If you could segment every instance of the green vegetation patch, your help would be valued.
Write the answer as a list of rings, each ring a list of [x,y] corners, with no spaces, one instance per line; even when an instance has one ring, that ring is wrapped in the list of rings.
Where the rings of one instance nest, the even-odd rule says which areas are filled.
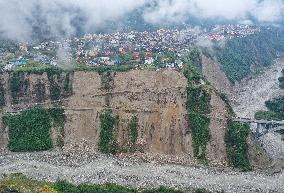
[[[210,191],[203,189],[198,189],[194,192],[197,193],[212,193]]]
[[[64,90],[67,95],[72,95],[73,91],[72,81],[70,75],[71,77],[71,72],[68,72],[65,77],[64,84]]]
[[[12,98],[12,102],[14,103],[18,103],[18,99],[23,83],[20,76],[20,73],[16,72],[12,73],[12,74],[10,78],[10,89]]]
[[[228,120],[227,130],[225,136],[225,140],[227,152],[227,157],[228,155],[229,162],[233,167],[246,171],[251,169],[250,163],[248,157],[248,151],[247,138],[249,134],[250,129],[248,124],[238,123],[240,122],[234,122],[230,120],[229,122]]]
[[[11,73],[9,83],[10,90],[12,98],[12,103],[17,104],[19,101],[19,97],[28,94],[29,82],[28,78],[25,78],[30,74],[37,74],[41,75],[45,73],[47,74],[50,85],[49,89],[50,93],[50,99],[53,101],[60,100],[61,96],[68,96],[72,95],[72,82],[70,79],[70,74],[73,72],[67,71],[63,71],[62,69],[55,67],[34,67],[32,68],[24,66]],[[38,82],[35,86],[35,90],[36,98],[37,102],[43,102],[45,99],[45,87],[43,83]],[[62,86],[59,84],[62,77],[62,73],[66,73],[66,76],[64,78],[64,85]]]
[[[8,178],[4,179],[0,179],[0,192],[3,192],[7,188],[23,193],[30,193],[28,192],[37,193],[183,193],[183,191],[171,188],[163,187],[156,188],[150,189],[136,189],[113,184],[82,184],[77,186],[67,182],[68,181],[60,180],[54,183],[37,181],[36,180],[32,180],[21,174],[13,174]],[[203,189],[197,189],[194,193],[211,193]]]
[[[211,97],[210,90],[207,88],[208,86],[200,73],[199,74],[198,68],[201,64],[200,53],[194,49],[193,49],[187,57],[186,60],[188,65],[185,67],[184,72],[185,77],[188,79],[187,96],[187,110],[188,114],[189,128],[191,129],[194,152],[194,155],[196,158],[206,164],[206,148],[208,141],[209,143],[210,135],[209,136],[210,113],[211,109],[210,104]]]
[[[123,65],[107,66],[103,66],[91,67],[84,65],[77,65],[75,69],[75,71],[94,71],[100,73],[98,74],[102,74],[108,72],[126,72],[132,70],[130,69],[134,69],[137,67],[134,65]]]
[[[57,82],[54,81],[50,83],[50,98],[53,102],[54,101],[60,100],[61,93],[61,89]]]
[[[46,98],[45,85],[46,84],[42,83],[39,79],[38,81],[34,86],[34,91],[36,102],[40,103],[44,102]]]
[[[200,160],[206,162],[206,146],[209,141],[209,130],[210,118],[204,115],[196,113],[190,113],[189,116],[189,124],[192,132],[192,136],[194,152],[194,156]]]
[[[50,99],[53,101],[60,100],[61,94],[61,88],[58,83],[57,83],[55,79],[57,78],[55,77],[60,77],[60,76],[62,72],[62,70],[55,68],[50,68],[47,72],[48,79],[50,83]]]
[[[157,188],[155,189],[139,190],[125,187],[113,184],[96,185],[92,185],[84,184],[77,186],[71,184],[65,181],[59,181],[54,184],[54,188],[60,193],[183,193],[183,191],[173,189],[164,187]]]
[[[13,192],[28,193],[59,193],[54,188],[53,189],[49,183],[41,182],[34,180],[32,180],[21,174],[14,174],[7,179],[0,179],[0,192],[4,192],[5,189],[8,188],[12,190]]]
[[[0,108],[3,108],[5,105],[5,91],[4,86],[1,82],[0,80]]]
[[[273,100],[267,101],[265,103],[266,106],[270,111],[278,113],[284,113],[284,97],[279,97],[281,98],[274,98]]]
[[[211,98],[210,93],[201,86],[191,86],[193,87],[188,87],[187,92],[188,95],[187,106],[190,112],[197,112],[201,114],[210,114],[210,102]]]
[[[138,137],[138,119],[135,115],[131,117],[129,124],[130,132],[130,136],[132,145],[136,144]]]
[[[115,154],[117,151],[117,143],[115,138],[113,134],[113,131],[117,118],[114,117],[111,110],[107,109],[100,115],[100,137],[98,146],[100,151],[103,153],[108,154]]]
[[[260,33],[242,38],[234,38],[226,41],[225,45],[218,45],[217,43],[214,49],[215,55],[217,59],[222,66],[224,71],[228,77],[232,82],[239,81],[252,73],[251,68],[252,64],[258,70],[266,66],[271,65],[273,61],[278,57],[278,53],[283,53],[284,49],[284,30],[264,30],[260,32]]]
[[[11,151],[16,152],[28,152],[50,150],[53,146],[51,136],[51,130],[52,126],[58,126],[62,128],[64,127],[65,119],[64,114],[64,110],[59,108],[46,109],[38,107],[15,114],[6,114],[3,118],[3,122],[5,126],[8,126],[9,130],[8,135],[9,133],[9,142],[8,146]]]
[[[64,129],[66,118],[64,113],[64,109],[62,108],[52,108],[50,109],[49,110],[49,114],[52,121],[52,127],[58,129],[57,141],[57,146],[62,148],[64,145],[64,140],[65,134]]]
[[[22,66],[18,68],[17,68],[15,72],[19,73],[36,74],[41,75],[45,73],[52,75],[55,74],[60,74],[64,71],[63,70],[57,67],[52,66],[48,65],[44,65],[36,67],[31,67],[27,65],[28,66]]]
[[[269,111],[258,111],[257,113],[256,111],[255,118],[258,120],[269,120],[280,121],[284,120],[284,113],[280,113]]]

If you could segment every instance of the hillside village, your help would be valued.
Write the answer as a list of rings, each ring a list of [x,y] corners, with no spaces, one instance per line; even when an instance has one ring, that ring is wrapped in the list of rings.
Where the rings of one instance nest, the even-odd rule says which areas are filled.
[[[223,25],[210,28],[199,29],[195,28],[189,28],[182,30],[178,30],[160,29],[156,31],[148,32],[147,31],[141,32],[119,32],[108,34],[86,34],[81,37],[74,37],[59,41],[44,41],[38,44],[32,43],[28,43],[10,44],[6,47],[2,45],[0,56],[0,64],[2,64],[4,71],[9,71],[22,66],[26,66],[35,67],[45,65],[60,66],[60,63],[64,63],[80,65],[91,67],[104,66],[108,66],[131,65],[131,66],[155,69],[162,68],[182,68],[183,62],[178,59],[181,53],[194,43],[201,36],[209,40],[217,41],[226,39],[239,38],[245,37],[259,32],[261,28],[247,25]]]

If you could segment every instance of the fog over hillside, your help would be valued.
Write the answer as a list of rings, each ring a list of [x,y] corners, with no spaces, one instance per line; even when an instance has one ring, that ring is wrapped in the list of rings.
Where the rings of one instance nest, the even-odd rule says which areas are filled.
[[[218,21],[226,21],[244,23],[250,24],[257,23],[278,25],[282,23],[283,9],[284,2],[281,0],[229,0],[217,0],[213,1],[209,0],[122,0],[113,0],[104,1],[94,0],[25,0],[0,0],[0,15],[1,19],[0,28],[1,37],[17,40],[28,40],[32,39],[36,36],[45,36],[49,35],[56,36],[66,36],[83,33],[91,32],[113,28],[124,28],[131,25],[133,29],[143,30],[145,28],[167,24],[180,25],[185,23],[190,24],[199,24],[204,22],[213,20]]]

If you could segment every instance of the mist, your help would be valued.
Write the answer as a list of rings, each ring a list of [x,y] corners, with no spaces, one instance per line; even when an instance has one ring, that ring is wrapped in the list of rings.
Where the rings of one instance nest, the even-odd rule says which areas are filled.
[[[103,27],[107,28],[110,23],[119,23],[123,18],[139,9],[142,9],[141,16],[145,23],[156,25],[169,24],[181,24],[188,21],[192,18],[203,20],[214,20],[235,21],[240,23],[244,23],[255,24],[253,23],[277,24],[283,22],[283,14],[284,4],[282,0],[187,0],[108,0],[105,1],[95,0],[4,0],[0,0],[0,37],[7,38],[19,41],[26,41],[33,40],[35,36],[47,37],[51,36],[62,37],[67,37],[81,33],[87,33],[92,32]]]
[[[144,17],[147,22],[154,23],[158,24],[162,22],[171,22],[178,23],[186,21],[188,18],[193,17],[201,19],[211,19],[232,20],[241,22],[244,21],[253,20],[260,23],[263,22],[268,22],[272,23],[279,22],[282,18],[283,7],[284,3],[280,0],[215,0],[157,0],[154,6],[150,7],[145,13]]]

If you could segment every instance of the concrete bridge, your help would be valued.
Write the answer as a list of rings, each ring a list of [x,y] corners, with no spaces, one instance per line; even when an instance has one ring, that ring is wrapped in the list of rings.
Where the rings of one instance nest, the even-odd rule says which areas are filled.
[[[284,120],[282,121],[276,121],[260,120],[244,118],[234,118],[233,121],[245,123],[247,123],[251,125],[256,124],[256,137],[258,138],[268,133],[274,132],[282,130],[284,130]]]

